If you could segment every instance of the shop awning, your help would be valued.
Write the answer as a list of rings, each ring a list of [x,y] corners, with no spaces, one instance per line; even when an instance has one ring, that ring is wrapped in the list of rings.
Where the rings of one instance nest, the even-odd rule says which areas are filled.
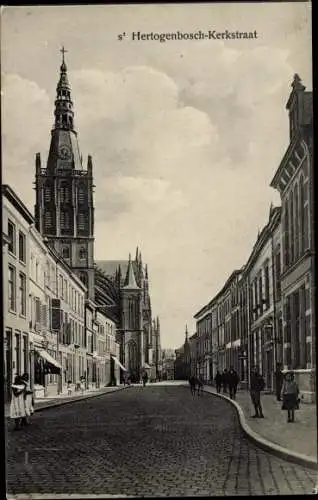
[[[36,352],[42,357],[52,370],[53,371],[54,369],[55,373],[59,373],[62,369],[62,367],[46,350],[42,349],[37,349]]]
[[[121,364],[117,357],[113,356],[112,357],[112,358],[117,366],[119,366],[123,371],[127,371],[125,367]]]

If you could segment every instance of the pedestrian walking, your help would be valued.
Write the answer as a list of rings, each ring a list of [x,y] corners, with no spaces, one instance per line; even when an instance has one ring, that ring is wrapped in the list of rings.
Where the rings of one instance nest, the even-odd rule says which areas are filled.
[[[85,389],[85,378],[82,376],[80,380],[80,387],[81,395],[84,395]]]
[[[204,383],[202,375],[200,375],[197,380],[197,384],[198,390],[197,388],[198,393],[198,397],[200,395],[203,395],[203,391]]]
[[[261,392],[264,388],[265,384],[263,377],[259,373],[257,369],[254,369],[251,374],[250,387],[250,394],[251,398],[255,411],[253,418],[264,418],[261,402]]]
[[[190,389],[192,396],[195,396],[196,388],[196,380],[193,374],[191,377],[190,375],[189,381]]]
[[[25,425],[29,424],[29,420],[32,415],[34,412],[34,403],[33,392],[30,387],[29,375],[28,373],[24,373],[21,378],[25,385],[24,399],[25,403],[25,410],[26,416],[22,420],[22,424]]]
[[[67,385],[67,392],[68,396],[71,396],[72,394],[72,384],[71,380],[68,380]]]
[[[237,388],[238,386],[239,381],[239,377],[237,373],[232,366],[228,374],[228,379],[230,398],[232,399],[236,399]]]
[[[223,371],[222,375],[222,379],[223,393],[227,393],[228,383],[228,370],[225,368]]]
[[[25,385],[20,375],[16,375],[14,382],[12,386],[12,394],[10,408],[10,417],[15,423],[15,430],[21,429],[22,425],[22,419],[25,419],[26,415],[25,406],[25,401],[24,397],[26,389]]]
[[[215,378],[215,382],[217,391],[217,393],[219,393],[221,392],[222,382],[222,375],[219,370],[217,370]]]
[[[287,422],[294,422],[295,416],[295,410],[299,408],[299,389],[297,384],[294,378],[294,372],[286,372],[285,379],[283,384],[282,393],[283,397],[282,410],[287,410]]]
[[[148,375],[147,372],[144,372],[143,376],[142,377],[143,387],[145,387],[147,383],[148,379]]]
[[[276,397],[277,401],[281,401],[281,396],[282,388],[284,380],[284,376],[281,368],[281,364],[279,363],[278,362],[276,366],[275,379],[275,383]]]

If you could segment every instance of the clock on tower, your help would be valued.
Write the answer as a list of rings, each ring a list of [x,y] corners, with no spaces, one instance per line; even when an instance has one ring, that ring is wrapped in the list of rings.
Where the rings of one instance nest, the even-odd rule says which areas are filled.
[[[71,149],[67,146],[66,145],[62,145],[59,149],[58,154],[60,159],[67,160],[71,160],[72,158],[72,153]]]

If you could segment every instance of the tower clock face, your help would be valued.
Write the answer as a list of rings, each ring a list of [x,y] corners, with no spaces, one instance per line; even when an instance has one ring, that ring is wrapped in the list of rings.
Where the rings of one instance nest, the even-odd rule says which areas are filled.
[[[68,146],[64,145],[59,148],[59,157],[64,160],[71,160],[72,158],[72,152],[70,148]]]

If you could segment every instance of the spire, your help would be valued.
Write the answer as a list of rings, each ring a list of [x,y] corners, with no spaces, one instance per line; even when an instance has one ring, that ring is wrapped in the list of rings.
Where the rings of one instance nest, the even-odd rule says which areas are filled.
[[[54,129],[74,130],[74,120],[73,103],[71,99],[71,90],[70,85],[68,79],[67,70],[67,66],[65,60],[65,54],[67,51],[63,46],[61,50],[62,56],[62,63],[60,67],[60,78],[56,90],[57,94],[55,104],[55,112],[54,110],[55,120]]]
[[[185,336],[185,342],[188,342],[188,328],[186,323]]]
[[[136,249],[136,253],[135,260],[137,263],[139,260],[139,249],[137,245]]]
[[[131,254],[129,254],[129,259],[126,277],[125,280],[124,287],[122,288],[131,289],[139,289],[139,287],[137,285],[133,268],[133,265],[131,259]]]
[[[158,315],[157,317],[157,328],[159,331],[160,327],[160,323]]]
[[[148,279],[148,267],[146,263],[145,268],[145,279]]]

